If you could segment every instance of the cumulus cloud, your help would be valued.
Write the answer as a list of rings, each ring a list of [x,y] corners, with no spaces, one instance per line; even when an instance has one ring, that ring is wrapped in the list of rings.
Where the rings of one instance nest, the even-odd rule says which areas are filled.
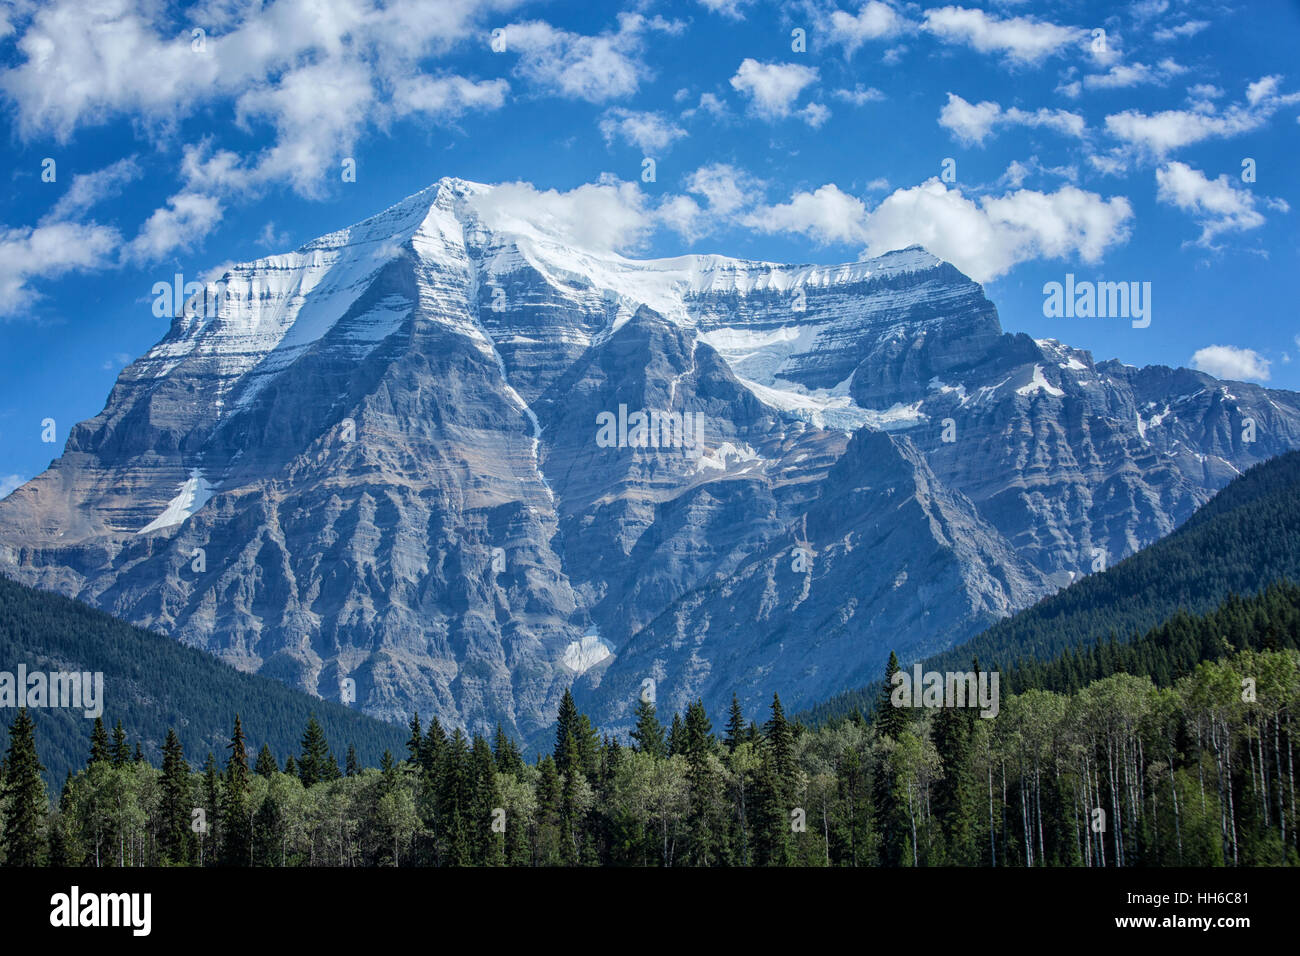
[[[365,129],[407,115],[442,123],[473,109],[499,109],[510,87],[504,80],[479,81],[454,75],[425,75],[422,66],[473,36],[486,35],[481,22],[494,10],[508,9],[514,1],[443,0],[434,6],[417,0],[332,0],[325,9],[310,0],[274,0],[253,4],[221,4],[221,30],[194,35],[188,26],[178,31],[174,13],[166,4],[116,0],[50,0],[10,25],[16,54],[0,73],[0,89],[12,104],[19,136],[67,141],[78,129],[127,117],[162,144],[175,134],[180,123],[209,107],[231,108],[235,123],[251,135],[271,130],[267,147],[240,155],[199,145],[183,149],[180,190],[148,218],[126,252],[131,261],[193,245],[219,220],[223,203],[255,197],[269,185],[287,184],[306,197],[320,196]],[[49,219],[81,211],[117,190],[136,172],[125,164],[74,184]],[[621,22],[619,34],[635,34],[653,21],[634,18]],[[563,62],[577,83],[582,79],[581,63]],[[558,42],[564,53],[587,49],[579,42]]]
[[[127,157],[99,170],[88,173],[74,175],[69,187],[42,221],[51,222],[81,218],[92,208],[99,203],[120,194],[123,187],[141,176],[142,170],[134,157]]]
[[[607,179],[598,183],[583,185],[567,191],[541,190],[526,182],[503,183],[482,194],[471,197],[470,201],[489,228],[545,239],[557,240],[596,252],[634,252],[642,245],[655,224],[653,211],[637,184]]]
[[[1052,129],[1064,135],[1081,138],[1086,128],[1083,116],[1065,111],[1042,108],[1032,113],[1013,107],[1004,111],[997,102],[988,101],[972,104],[950,91],[947,102],[940,112],[938,123],[950,131],[962,142],[968,145],[981,145],[997,125],[1017,125]]]
[[[879,0],[869,0],[861,6],[855,15],[838,9],[832,12],[829,19],[831,41],[842,44],[849,56],[870,40],[893,38],[913,26],[891,6]]]
[[[1138,62],[1127,64],[1117,64],[1105,73],[1085,75],[1081,81],[1084,88],[1091,89],[1114,89],[1130,87],[1143,84],[1162,84],[1171,77],[1186,72],[1186,68],[1167,57],[1154,67]]]
[[[1210,139],[1225,138],[1252,131],[1263,126],[1279,108],[1300,102],[1300,93],[1282,94],[1278,92],[1280,77],[1266,76],[1248,86],[1246,105],[1235,104],[1220,112],[1209,102],[1200,103],[1197,110],[1167,110],[1152,114],[1129,110],[1107,116],[1104,121],[1108,132],[1119,140],[1161,158],[1174,150]]]
[[[1256,196],[1246,190],[1235,188],[1226,173],[1211,181],[1201,172],[1181,162],[1172,162],[1156,171],[1157,199],[1164,203],[1173,205],[1193,215],[1203,230],[1197,244],[1211,248],[1216,236],[1226,232],[1239,232],[1257,228],[1265,223],[1265,218],[1256,208]]]
[[[818,80],[818,69],[799,64],[764,63],[746,57],[730,81],[731,87],[749,97],[754,114],[766,119],[777,119],[789,117],[797,100],[804,90]]]
[[[615,108],[605,112],[600,121],[600,129],[607,144],[612,144],[616,138],[638,147],[647,154],[665,152],[674,141],[687,135],[685,130],[677,126],[660,113]]]
[[[1061,26],[1025,16],[1002,18],[977,9],[967,9],[956,5],[927,10],[922,27],[945,42],[966,45],[979,52],[998,54],[1011,64],[1026,65],[1036,64],[1067,47],[1081,43],[1087,34],[1078,28]]]
[[[552,93],[594,103],[602,103],[634,93],[650,72],[642,60],[645,35],[652,31],[675,32],[678,26],[658,18],[650,20],[634,13],[620,16],[618,29],[591,36],[572,33],[538,20],[504,27],[502,36],[507,50],[520,53],[518,73]]]
[[[980,282],[997,278],[1019,263],[1033,259],[1078,257],[1087,262],[1097,262],[1109,247],[1127,241],[1133,212],[1125,197],[1105,198],[1069,185],[1050,193],[1022,189],[1000,197],[984,197],[977,203],[934,178],[918,186],[896,190],[871,212],[864,227],[868,254],[875,255],[918,243]]]
[[[1192,367],[1222,379],[1238,381],[1268,381],[1270,377],[1269,367],[1272,363],[1251,349],[1225,345],[1211,345],[1196,351],[1191,358]]]
[[[861,84],[856,84],[854,90],[842,89],[833,90],[832,97],[859,106],[863,105],[869,102],[883,101],[886,97],[881,91],[873,87],[865,87]]]
[[[761,207],[743,219],[746,226],[767,233],[791,233],[803,235],[819,243],[844,242],[859,242],[868,239],[865,229],[866,207],[862,201],[845,193],[833,184],[826,184],[812,192],[796,192],[788,203]]]
[[[0,228],[0,315],[14,315],[29,307],[39,296],[30,284],[32,280],[54,278],[71,271],[105,268],[113,263],[112,255],[121,240],[117,231],[109,227],[71,222],[50,222],[31,228]]]
[[[1152,35],[1157,41],[1166,42],[1193,36],[1210,26],[1209,21],[1201,20],[1189,20],[1175,26],[1158,28]]]
[[[393,104],[395,113],[400,116],[415,114],[430,118],[442,120],[458,117],[471,110],[493,110],[501,108],[509,91],[509,85],[503,78],[480,82],[454,75],[435,77],[421,75],[402,79],[394,89]]]
[[[142,226],[139,233],[124,250],[126,260],[142,263],[154,261],[177,250],[192,248],[199,239],[204,236],[221,220],[223,209],[220,202],[213,196],[185,191],[170,197],[166,206],[156,210]]]

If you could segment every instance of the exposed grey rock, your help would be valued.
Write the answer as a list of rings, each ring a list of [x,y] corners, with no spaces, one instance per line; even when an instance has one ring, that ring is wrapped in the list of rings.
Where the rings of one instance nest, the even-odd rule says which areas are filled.
[[[660,706],[679,708],[698,696],[718,715],[735,691],[753,712],[776,690],[795,708],[876,676],[891,648],[906,657],[947,647],[1104,562],[1110,564],[1169,531],[1245,467],[1300,444],[1300,396],[1180,369],[1136,369],[1049,341],[1002,333],[995,309],[978,285],[917,247],[842,266],[787,266],[707,256],[640,262],[569,248],[542,229],[502,227],[484,203],[490,188],[447,179],[374,218],[288,253],[232,268],[219,315],[177,317],[165,339],[121,373],[103,413],[76,427],[52,468],[0,503],[0,569],[24,582],[66,593],[308,691],[338,700],[342,677],[356,679],[358,707],[395,721],[418,711],[481,732],[497,724],[529,736],[551,722],[560,693],[570,684],[601,727],[623,731],[645,679],[654,680]],[[597,440],[599,415],[684,414],[702,425],[702,447],[606,447]]]

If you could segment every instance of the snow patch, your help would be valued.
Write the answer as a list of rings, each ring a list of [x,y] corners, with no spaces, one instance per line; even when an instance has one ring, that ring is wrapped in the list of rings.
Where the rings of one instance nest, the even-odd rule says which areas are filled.
[[[179,494],[173,498],[161,515],[136,534],[144,534],[181,524],[203,507],[213,495],[214,491],[213,487],[202,475],[198,468],[191,470],[189,479],[181,484]]]

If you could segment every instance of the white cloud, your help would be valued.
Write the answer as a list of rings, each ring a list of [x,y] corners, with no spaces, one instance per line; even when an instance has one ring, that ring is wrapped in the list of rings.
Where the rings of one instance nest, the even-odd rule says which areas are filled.
[[[1070,45],[1080,43],[1088,35],[1078,28],[1061,26],[1023,16],[1000,18],[980,10],[953,6],[927,10],[922,26],[945,42],[966,44],[979,52],[1001,54],[1012,64],[1036,64]]]
[[[744,224],[761,232],[770,233],[795,233],[804,235],[819,243],[866,241],[867,235],[865,230],[866,208],[862,201],[845,193],[833,184],[826,184],[812,192],[795,192],[789,203],[758,208],[745,218]]]
[[[661,114],[654,112],[636,111],[620,108],[616,108],[606,111],[598,124],[607,144],[612,144],[616,137],[636,146],[646,154],[662,153],[668,150],[674,141],[687,135],[685,130],[677,126]]]
[[[1124,197],[1105,198],[1069,185],[1050,193],[1021,190],[999,197],[984,197],[978,204],[934,178],[918,186],[895,191],[870,213],[864,228],[869,256],[918,243],[980,282],[994,279],[1020,263],[1034,259],[1078,257],[1087,262],[1097,262],[1108,248],[1127,240],[1133,213]]]
[[[1221,379],[1240,381],[1254,380],[1261,381],[1268,381],[1270,377],[1269,367],[1272,363],[1251,349],[1225,345],[1212,345],[1195,351],[1191,359],[1192,367]]]
[[[215,197],[201,193],[185,191],[170,197],[166,206],[156,210],[142,226],[139,233],[124,250],[124,258],[130,261],[148,263],[178,250],[190,249],[222,219],[223,208]]]
[[[30,306],[39,296],[29,283],[34,279],[54,278],[71,271],[104,268],[112,264],[112,254],[119,245],[120,237],[115,229],[90,223],[50,222],[31,228],[0,228],[0,315],[13,315]]]
[[[402,79],[394,89],[393,104],[395,113],[400,116],[415,114],[436,119],[449,119],[457,117],[472,109],[492,110],[502,108],[510,85],[502,79],[478,82],[456,75],[437,77],[420,75]]]
[[[687,179],[687,190],[702,197],[706,201],[709,213],[713,216],[723,218],[732,216],[755,203],[763,194],[766,184],[746,172],[728,164],[715,163],[698,168]]]
[[[861,84],[856,84],[854,90],[840,89],[832,91],[832,97],[860,106],[870,102],[882,101],[886,99],[885,95],[879,90],[873,87],[865,87]]]
[[[1190,20],[1176,26],[1161,28],[1154,31],[1153,36],[1157,41],[1166,42],[1177,39],[1191,37],[1205,29],[1210,25],[1209,21],[1201,20]]]
[[[1165,58],[1155,68],[1139,62],[1128,64],[1117,64],[1105,73],[1085,75],[1082,80],[1083,86],[1088,89],[1113,89],[1129,87],[1147,83],[1163,83],[1170,77],[1186,72],[1186,68],[1181,66],[1171,59]]]
[[[699,3],[712,12],[734,20],[744,20],[744,8],[752,4],[755,0],[699,0]]]
[[[1225,138],[1254,130],[1263,126],[1277,109],[1300,102],[1300,93],[1278,94],[1279,77],[1267,76],[1248,86],[1247,105],[1233,105],[1219,113],[1209,101],[1199,103],[1196,110],[1167,110],[1152,114],[1129,110],[1105,117],[1106,128],[1114,137],[1159,157],[1182,147],[1215,138]]]
[[[124,186],[140,177],[142,171],[134,157],[127,157],[94,172],[74,175],[68,188],[48,214],[43,218],[42,222],[53,222],[79,218],[100,202],[119,194]]]
[[[470,200],[489,228],[562,241],[594,252],[632,252],[639,248],[654,225],[654,216],[637,184],[607,179],[599,183],[583,185],[567,191],[541,190],[526,182],[504,183]]]
[[[746,58],[730,81],[732,87],[750,98],[752,110],[759,116],[768,119],[784,118],[790,116],[795,102],[806,88],[818,80],[818,72],[816,68],[796,64],[762,63],[751,58]]]
[[[878,0],[869,0],[860,7],[856,15],[839,10],[832,11],[829,20],[831,41],[841,43],[850,56],[868,40],[893,38],[913,26],[889,5]]]
[[[566,97],[600,103],[633,94],[650,72],[641,59],[646,33],[653,30],[672,33],[678,27],[659,18],[652,20],[633,14],[620,15],[618,29],[591,36],[568,32],[541,21],[513,24],[503,29],[503,37],[507,50],[520,52],[518,68],[520,74],[548,91]]]
[[[1211,248],[1215,237],[1223,233],[1245,231],[1264,225],[1265,217],[1255,209],[1256,197],[1247,190],[1235,188],[1226,173],[1211,181],[1201,172],[1181,162],[1173,162],[1156,171],[1157,200],[1173,205],[1193,215],[1203,230],[1197,244]]]
[[[941,110],[938,121],[941,126],[949,130],[962,142],[968,145],[981,145],[997,125],[1017,125],[1052,129],[1064,135],[1081,138],[1086,130],[1084,117],[1067,111],[1042,108],[1032,113],[1013,107],[1004,111],[998,103],[987,100],[973,105],[950,91],[946,105]]]

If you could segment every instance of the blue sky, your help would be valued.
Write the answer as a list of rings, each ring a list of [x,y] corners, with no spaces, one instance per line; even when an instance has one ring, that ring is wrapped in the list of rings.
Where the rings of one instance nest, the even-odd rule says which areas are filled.
[[[1300,326],[1293,278],[1300,263],[1295,157],[1300,154],[1300,4],[1199,2],[926,4],[740,0],[607,4],[458,0],[214,0],[189,6],[145,0],[17,0],[0,11],[0,93],[10,175],[0,208],[0,495],[60,454],[70,426],[99,412],[119,371],[167,331],[152,309],[154,282],[204,279],[224,265],[282,251],[368,216],[444,176],[513,184],[512,201],[570,225],[574,242],[644,257],[706,252],[793,262],[846,262],[918,241],[985,284],[1006,329],[1059,339],[1132,364],[1198,365],[1215,374],[1300,390]],[[1043,317],[1043,285],[1069,273],[1081,279],[1151,282],[1152,324],[1137,330],[1125,319]],[[56,443],[41,442],[43,419],[56,420]]]

